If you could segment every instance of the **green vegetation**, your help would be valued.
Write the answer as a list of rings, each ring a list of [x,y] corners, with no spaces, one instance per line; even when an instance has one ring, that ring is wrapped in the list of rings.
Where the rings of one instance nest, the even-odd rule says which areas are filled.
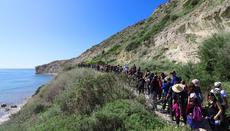
[[[201,65],[207,72],[209,74],[213,76],[214,76],[214,78],[222,80],[229,80],[230,78],[230,73],[229,73],[226,71],[230,69],[230,55],[229,57],[230,51],[230,34],[226,34],[228,35],[215,35],[211,38],[205,41],[199,53],[199,54],[201,61]]]
[[[165,125],[150,112],[151,111],[146,110],[144,105],[138,102],[138,101],[133,95],[129,88],[131,88],[128,84],[127,77],[123,75],[107,74],[102,73],[89,69],[81,69],[77,68],[58,75],[51,83],[41,88],[38,92],[25,106],[21,111],[13,116],[11,120],[1,126],[0,130],[9,131],[16,131],[14,130],[23,131],[60,131],[91,130],[158,130],[171,125]]]
[[[114,45],[109,51],[108,49],[108,53],[116,53],[121,49],[121,45],[115,44],[117,45]]]
[[[137,37],[133,40],[126,46],[125,50],[128,51],[128,52],[136,49],[140,46],[141,46],[141,43],[145,41],[148,41],[151,37],[152,36],[153,36],[163,29],[170,21],[168,20],[170,20],[170,16],[168,15],[166,15],[166,16],[162,18],[162,20],[158,23],[152,26],[150,30],[149,29],[145,29],[145,30],[139,33],[138,37]]]
[[[132,41],[126,46],[125,50],[129,52],[130,51],[137,49],[141,44],[142,43],[138,40],[136,39]]]
[[[193,11],[197,5],[198,6],[201,2],[202,4],[203,0],[189,0],[184,3],[183,8],[180,13],[171,13],[176,7],[176,3],[174,2],[173,1],[166,11],[167,13],[157,24],[146,26],[145,29],[135,36],[134,39],[131,40],[126,47],[125,50],[129,52],[134,50],[140,47],[144,41],[148,41],[151,37],[155,35],[161,31],[168,25],[172,23],[178,19],[178,18],[183,16]],[[195,41],[195,38],[193,37],[190,39],[188,40]],[[149,20],[150,22],[152,18],[151,17],[147,20],[147,24]]]
[[[188,0],[184,3],[183,8],[182,14],[185,15],[189,13],[194,10],[196,6],[203,2],[203,0]]]
[[[228,81],[230,78],[230,74],[226,71],[230,69],[230,56],[229,58],[230,50],[230,34],[221,34],[219,35],[215,35],[208,39],[204,41],[198,53],[200,57],[200,63],[196,64],[189,63],[186,65],[181,66],[177,69],[185,80],[189,81],[194,78],[198,78],[201,80],[204,87],[204,90],[207,90],[211,84],[215,81],[219,80],[220,81]]]
[[[161,60],[154,60],[145,62],[141,62],[140,64],[143,69],[147,69],[146,68],[152,71],[159,72],[169,72],[175,69],[178,65],[172,62],[167,59],[163,59]]]

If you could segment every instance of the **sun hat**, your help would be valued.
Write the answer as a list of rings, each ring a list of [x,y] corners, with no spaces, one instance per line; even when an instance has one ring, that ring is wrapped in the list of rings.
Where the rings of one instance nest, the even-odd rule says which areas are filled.
[[[176,93],[179,93],[183,91],[185,87],[185,85],[179,84],[174,84],[176,85],[172,86],[172,90]]]
[[[197,79],[193,79],[192,82],[196,87],[200,86],[200,81]]]
[[[166,78],[165,76],[165,81],[171,81],[171,78],[167,76]]]
[[[188,96],[191,98],[197,98],[196,94],[194,93],[192,93]]]
[[[221,82],[215,82],[214,84],[214,88],[215,86],[217,88],[221,86]]]

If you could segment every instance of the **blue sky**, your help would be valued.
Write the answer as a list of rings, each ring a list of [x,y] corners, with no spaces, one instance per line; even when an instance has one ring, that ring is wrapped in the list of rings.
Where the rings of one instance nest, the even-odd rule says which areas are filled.
[[[141,20],[150,16],[156,7],[168,0],[0,0],[0,68],[33,68],[37,65],[44,64],[56,60],[67,59],[75,57],[79,55],[87,49],[94,45],[99,43],[119,31]]]

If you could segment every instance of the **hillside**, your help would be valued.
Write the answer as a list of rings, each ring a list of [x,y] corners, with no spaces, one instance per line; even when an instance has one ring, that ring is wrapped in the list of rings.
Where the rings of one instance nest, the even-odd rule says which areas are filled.
[[[184,64],[190,62],[196,63],[200,61],[197,52],[202,43],[203,40],[215,34],[218,34],[222,32],[230,32],[230,0],[171,0],[157,9],[156,9],[150,17],[137,23],[137,24],[130,26],[98,44],[87,50],[79,56],[69,60],[52,63],[43,66],[39,66],[36,68],[38,73],[53,73],[62,71],[63,69],[67,69],[73,67],[78,63],[84,62],[89,63],[127,64],[133,64],[150,66],[151,65],[160,65],[165,62],[176,63],[180,63]]]
[[[20,112],[12,116],[10,120],[0,126],[0,131],[87,131],[97,131],[134,130],[171,130],[172,125],[168,124],[165,124],[150,111],[145,107],[143,98],[135,96],[130,90],[132,87],[128,84],[126,75],[110,73],[103,73],[90,69],[83,69],[77,68],[70,71],[64,72],[60,74],[51,82],[47,85],[40,88],[37,91]],[[186,128],[182,128],[179,130],[186,130]]]
[[[37,73],[58,73],[52,81],[46,85],[39,88],[33,96],[23,108],[18,113],[11,116],[11,119],[0,126],[0,131],[79,131],[93,131],[134,130],[139,131],[146,130],[157,131],[161,130],[170,131],[185,131],[189,130],[186,126],[177,128],[173,125],[167,123],[162,119],[156,116],[152,109],[149,109],[144,95],[134,95],[133,91],[136,91],[136,82],[128,76],[122,73],[110,73],[101,72],[88,68],[80,68],[75,65],[82,62],[86,63],[131,64],[136,64],[142,68],[147,67],[151,67],[150,69],[161,69],[165,71],[175,69],[179,76],[188,83],[195,78],[199,79],[201,83],[201,89],[204,95],[209,91],[215,81],[221,81],[228,94],[230,93],[230,73],[226,71],[230,69],[230,30],[230,0],[170,0],[169,2],[161,6],[148,18],[136,24],[125,29],[86,51],[78,57],[67,60],[56,61],[36,67]],[[228,107],[226,111],[226,120],[223,124],[223,130],[230,130],[230,111]]]

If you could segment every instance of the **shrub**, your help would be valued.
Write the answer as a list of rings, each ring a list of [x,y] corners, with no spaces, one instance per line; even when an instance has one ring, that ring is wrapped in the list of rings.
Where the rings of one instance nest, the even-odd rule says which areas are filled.
[[[130,51],[137,49],[141,44],[141,42],[140,41],[135,39],[136,40],[131,41],[126,47],[125,50],[129,52]]]
[[[170,15],[170,19],[172,22],[178,19],[179,17],[179,16],[175,14],[176,15]]]
[[[101,128],[101,130],[113,129],[128,130],[152,130],[158,127],[163,127],[164,125],[152,116],[152,114],[145,109],[144,106],[137,102],[132,100],[118,100],[107,104],[99,111],[95,114],[96,118],[100,122],[98,123]],[[110,128],[113,127],[115,128]]]
[[[195,6],[199,4],[200,1],[203,1],[201,0],[188,0],[184,3],[183,7],[187,9],[191,9],[195,7]]]
[[[121,47],[121,45],[118,44],[114,45],[109,51],[108,49],[108,53],[112,53],[111,52],[113,53],[118,51]]]
[[[38,104],[35,108],[33,112],[36,114],[40,113],[45,111],[45,106],[42,104]]]
[[[103,106],[103,104],[119,98],[128,98],[132,97],[132,96],[129,90],[125,89],[126,84],[122,79],[117,77],[117,76],[109,74],[104,74],[104,75],[96,77],[97,78],[87,77],[86,79],[82,79],[75,87],[70,90],[65,91],[60,99],[59,102],[61,106],[61,110],[66,113],[70,114],[74,113],[85,114],[89,114],[96,109],[102,106]]]
[[[187,63],[189,64],[179,66],[175,69],[182,78],[184,80],[187,82],[191,82],[194,79],[199,79],[201,83],[201,88],[202,86],[201,90],[203,91],[207,91],[208,90],[210,85],[214,82],[214,80],[210,74],[209,74],[204,70],[203,70],[199,64]]]
[[[230,37],[229,39],[230,34],[225,34],[227,35],[215,35],[212,37],[204,41],[204,42],[200,49],[199,54],[201,61],[201,63],[200,63],[203,69],[207,71],[208,74],[212,75],[215,79],[224,80],[229,80],[230,78],[230,73],[227,72],[227,70],[230,70],[230,55],[229,57],[230,51]]]

